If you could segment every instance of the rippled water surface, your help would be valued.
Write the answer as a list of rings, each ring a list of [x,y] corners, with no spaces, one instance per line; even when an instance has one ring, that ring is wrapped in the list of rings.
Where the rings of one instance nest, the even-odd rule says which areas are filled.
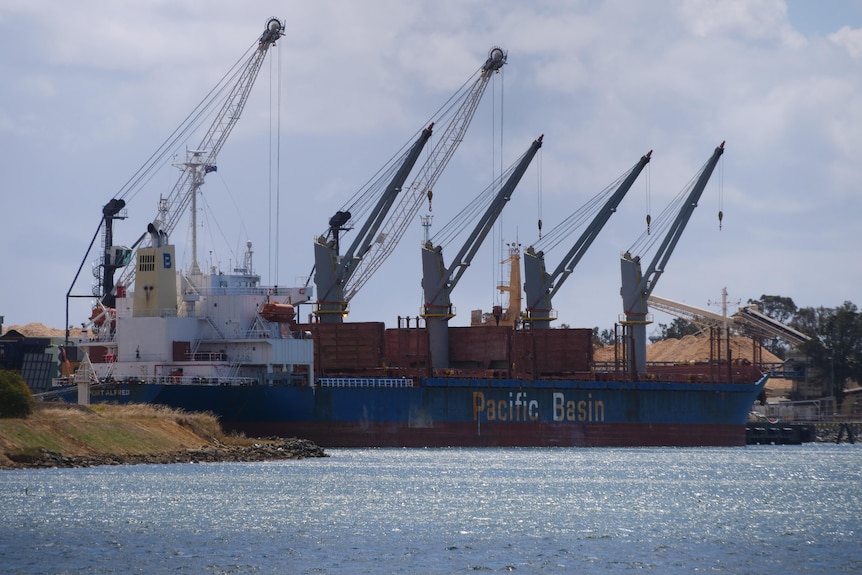
[[[807,444],[803,446],[691,449],[404,449],[329,450],[330,458],[257,464],[142,465],[69,470],[0,471],[0,573],[462,573],[478,571],[530,573],[776,573],[782,575],[862,572],[862,445]]]

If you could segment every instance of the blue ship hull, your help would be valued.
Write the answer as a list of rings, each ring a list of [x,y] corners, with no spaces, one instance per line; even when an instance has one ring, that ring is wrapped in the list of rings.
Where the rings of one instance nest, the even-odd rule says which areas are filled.
[[[91,390],[92,402],[155,403],[191,411],[209,411],[217,415],[226,430],[246,433],[251,436],[296,436],[309,439],[324,447],[340,447],[619,446],[740,446],[745,444],[745,421],[753,403],[763,390],[767,377],[755,383],[707,383],[527,380],[508,380],[425,378],[415,386],[384,386],[370,379],[344,379],[339,386],[238,386],[117,383]]]

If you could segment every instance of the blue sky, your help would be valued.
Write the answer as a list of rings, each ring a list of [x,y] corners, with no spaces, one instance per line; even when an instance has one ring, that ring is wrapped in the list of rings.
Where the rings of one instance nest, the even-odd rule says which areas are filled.
[[[386,162],[475,71],[495,44],[509,51],[508,64],[490,86],[466,138],[435,188],[433,214],[440,227],[543,133],[544,146],[481,252],[451,297],[459,312],[451,325],[466,325],[470,310],[494,306],[503,243],[517,241],[526,246],[537,240],[537,219],[549,230],[653,149],[652,162],[554,301],[561,322],[574,326],[611,328],[621,311],[619,257],[644,230],[647,205],[654,216],[691,179],[723,139],[727,150],[654,294],[712,310],[725,286],[732,302],[773,294],[792,297],[799,306],[836,306],[847,300],[862,305],[862,234],[859,230],[862,124],[862,2],[703,1],[606,2],[485,0],[402,3],[393,1],[252,2],[142,1],[128,7],[105,2],[7,1],[0,3],[0,74],[0,170],[2,185],[0,312],[7,325],[35,322],[61,328],[65,320],[65,295],[98,224],[102,208],[260,34],[270,15],[286,19],[287,34],[260,76],[240,122],[219,156],[219,172],[205,184],[201,259],[225,269],[238,262],[247,239],[254,242],[256,267],[266,283],[294,284],[312,271],[312,237],[324,231],[329,217]],[[419,246],[423,231],[417,220],[392,256],[351,303],[350,321],[381,320],[392,326],[397,316],[417,315],[421,301]],[[167,164],[128,205],[129,219],[117,224],[116,243],[131,244],[155,216],[159,195],[168,193],[179,173]],[[173,233],[179,257],[188,260],[188,220]],[[87,300],[72,302],[70,323],[78,325],[89,314]],[[270,143],[273,126],[279,129],[280,155],[276,172]],[[86,263],[75,294],[89,290],[91,262]],[[567,248],[563,245],[545,256],[549,268],[555,267]],[[277,189],[280,206],[277,222],[269,201]],[[281,113],[272,103],[281,85]],[[657,312],[658,323],[673,319]]]

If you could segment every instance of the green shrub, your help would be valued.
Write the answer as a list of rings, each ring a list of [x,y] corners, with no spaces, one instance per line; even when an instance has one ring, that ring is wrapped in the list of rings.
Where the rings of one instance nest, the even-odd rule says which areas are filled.
[[[16,371],[0,370],[0,418],[21,418],[26,417],[32,413],[35,403],[35,401],[30,390],[21,376]]]

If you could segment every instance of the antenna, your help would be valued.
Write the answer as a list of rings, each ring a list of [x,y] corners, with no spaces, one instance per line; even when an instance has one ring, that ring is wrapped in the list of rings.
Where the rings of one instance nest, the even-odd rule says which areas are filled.
[[[728,304],[727,293],[727,288],[723,287],[721,292],[722,298],[720,302],[708,300],[708,305],[712,306],[719,305],[721,306],[723,321],[723,329],[725,334],[728,333],[728,321],[727,308]],[[737,299],[730,302],[735,305],[739,305],[742,301]]]
[[[426,243],[430,241],[430,230],[432,223],[433,215],[429,214],[424,215],[420,217],[421,224],[424,229],[424,242]]]

